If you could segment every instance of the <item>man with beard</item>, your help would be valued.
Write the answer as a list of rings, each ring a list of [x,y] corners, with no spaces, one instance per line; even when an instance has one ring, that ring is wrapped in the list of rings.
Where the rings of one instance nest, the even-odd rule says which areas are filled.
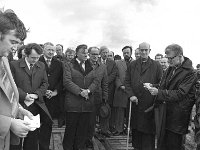
[[[125,110],[127,106],[127,102],[128,98],[126,93],[125,91],[125,87],[124,83],[126,71],[128,66],[129,66],[130,62],[134,61],[133,60],[131,56],[132,54],[132,47],[128,46],[126,46],[122,48],[123,55],[124,59],[122,60],[116,61],[116,65],[118,69],[118,74],[115,83],[116,87],[115,89],[115,93],[114,97],[113,106],[115,109],[115,123],[114,121],[115,127],[115,131],[114,135],[119,135],[123,133],[124,117]]]
[[[127,70],[125,81],[125,86],[128,97],[133,103],[132,104],[132,138],[132,144],[135,149],[140,150],[154,150],[155,148],[155,128],[154,115],[153,111],[146,111],[149,107],[153,105],[154,101],[154,96],[151,95],[145,87],[144,89],[144,83],[158,84],[159,83],[162,76],[162,69],[160,64],[156,61],[152,60],[149,56],[151,50],[149,44],[145,42],[144,42],[139,45],[140,54],[140,58],[132,62],[129,66]]]

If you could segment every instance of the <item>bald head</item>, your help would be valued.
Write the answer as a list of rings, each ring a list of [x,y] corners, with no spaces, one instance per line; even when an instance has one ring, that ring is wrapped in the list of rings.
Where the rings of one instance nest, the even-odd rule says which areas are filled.
[[[139,49],[150,49],[150,44],[149,44],[145,42],[144,42],[140,44],[139,45]]]
[[[140,44],[139,45],[140,57],[143,58],[141,59],[146,61],[148,59],[150,51],[151,51],[150,46],[151,45],[145,42],[144,42]]]

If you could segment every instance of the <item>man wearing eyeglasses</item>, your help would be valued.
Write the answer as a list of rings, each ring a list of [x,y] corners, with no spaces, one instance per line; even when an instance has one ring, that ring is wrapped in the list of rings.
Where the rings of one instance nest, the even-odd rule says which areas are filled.
[[[160,63],[150,58],[149,55],[151,50],[149,44],[145,42],[144,42],[140,44],[139,43],[139,48],[140,56],[141,57],[136,60],[131,62],[127,69],[125,80],[125,89],[127,93],[129,100],[133,102],[132,109],[132,144],[135,149],[140,150],[154,150],[155,148],[155,130],[154,115],[153,111],[150,111],[146,112],[145,110],[152,105],[153,105],[154,99],[154,95],[153,97],[145,87],[144,89],[144,83],[158,84],[160,81],[162,74],[162,69]]]
[[[183,56],[183,51],[182,47],[176,44],[173,44],[166,47],[165,52],[167,59],[168,57],[169,68],[165,72],[162,78],[159,89],[155,88],[156,87],[149,88],[149,92],[153,95],[157,95],[157,98],[155,102],[157,106],[154,108],[159,110],[157,112],[160,119],[159,122],[160,122],[158,126],[160,131],[158,135],[158,148],[161,150],[182,150],[183,146],[182,142],[184,134],[187,134],[191,111],[195,101],[195,84],[197,80],[194,70],[192,66],[192,61],[188,58]]]

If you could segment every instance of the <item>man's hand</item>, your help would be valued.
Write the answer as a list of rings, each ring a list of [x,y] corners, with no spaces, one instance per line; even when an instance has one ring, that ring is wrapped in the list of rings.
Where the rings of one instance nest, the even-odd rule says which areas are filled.
[[[34,101],[34,99],[31,94],[27,94],[25,98],[25,100],[30,101]]]
[[[135,104],[137,105],[138,104],[138,100],[136,96],[132,96],[131,98],[130,96],[130,101],[137,103]]]
[[[23,108],[24,107],[19,107],[18,116],[20,119],[24,119],[24,116],[26,116],[30,119],[32,120],[33,114],[29,111]]]
[[[38,95],[36,94],[29,94],[31,98],[35,99],[33,100],[38,99]]]
[[[82,89],[82,90],[80,94],[81,96],[87,99],[89,98],[88,94],[89,94],[87,89]]]
[[[49,100],[50,99],[58,94],[57,90],[51,91],[52,90],[47,90],[46,92],[46,96]]]
[[[150,87],[152,88],[148,88],[148,89],[152,96],[153,95],[157,95],[158,93],[158,89],[154,87]]]
[[[13,119],[12,117],[11,121],[11,125],[10,130],[16,135],[23,138],[26,137],[26,136],[30,130],[29,123],[25,122],[24,120],[18,119]]]

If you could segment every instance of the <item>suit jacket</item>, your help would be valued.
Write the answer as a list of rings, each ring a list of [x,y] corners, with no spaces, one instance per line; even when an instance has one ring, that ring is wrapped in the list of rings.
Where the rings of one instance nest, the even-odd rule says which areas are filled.
[[[64,64],[64,72],[63,81],[64,87],[69,91],[66,93],[65,100],[65,110],[69,112],[91,112],[93,111],[94,103],[94,96],[93,94],[97,87],[99,83],[96,73],[93,69],[88,59],[85,63],[85,71],[82,70],[80,65],[77,61],[76,59],[75,59],[70,62]],[[80,97],[81,89],[89,89],[90,91],[89,99],[87,100],[81,96]]]
[[[115,89],[115,81],[117,74],[118,71],[116,65],[115,61],[111,60],[112,59],[107,59],[106,62],[107,69],[108,81],[108,102],[111,106],[113,105],[113,101]]]
[[[51,119],[52,120],[48,110],[44,102],[43,97],[45,94],[48,87],[48,81],[47,77],[44,63],[43,63],[39,61],[34,65],[32,75],[25,61],[25,58],[15,61],[11,62],[11,70],[16,84],[18,88],[19,94],[19,102],[23,105],[21,106],[25,106],[25,105],[24,101],[27,93],[34,93],[38,95],[38,99],[33,103],[35,103],[48,115],[49,119]]]
[[[114,107],[126,107],[127,105],[128,97],[126,92],[119,87],[121,86],[125,86],[125,78],[127,67],[126,61],[124,60],[118,60],[120,61],[116,61],[116,65],[118,69],[118,73],[115,81],[115,87],[116,85],[114,97],[113,104]]]
[[[97,63],[97,64],[94,68],[94,69],[96,72],[99,82],[99,84],[97,88],[94,93],[94,100],[95,104],[101,104],[103,99],[106,101],[108,100],[108,79],[106,66],[103,64]]]
[[[10,103],[9,99],[5,93],[4,90],[2,86],[2,82],[0,79],[0,150],[9,150],[10,143],[11,144],[18,144],[19,140],[19,138],[11,132],[11,134],[10,135],[11,117],[13,118],[16,117],[19,105],[18,106],[19,94],[16,85],[14,82],[10,69],[9,65],[8,60],[6,57],[2,57],[1,59],[0,57],[0,61],[3,61],[4,63],[5,70],[7,71],[9,80],[14,91],[15,98],[13,102],[14,103]],[[12,143],[13,142],[15,143]]]
[[[129,98],[132,96],[136,96],[138,99],[138,105],[135,105],[135,103],[133,103],[132,114],[132,124],[133,128],[145,133],[149,133],[150,134],[155,133],[155,128],[154,115],[153,111],[147,112],[145,112],[146,109],[153,105],[154,101],[154,96],[151,95],[149,91],[144,88],[143,83],[146,83],[157,84],[160,82],[162,75],[162,69],[161,65],[157,62],[149,58],[146,63],[143,64],[141,58],[140,58],[130,63],[128,68],[127,71],[125,79],[125,86],[128,97]]]
[[[55,116],[55,112],[58,112],[59,110],[60,101],[61,95],[60,95],[62,91],[63,87],[62,85],[63,77],[63,69],[62,62],[53,57],[51,61],[51,66],[50,64],[49,68],[44,58],[44,56],[41,56],[39,60],[45,64],[46,74],[47,72],[48,81],[49,85],[48,90],[55,91],[53,90],[57,90],[58,94],[50,99],[50,100],[44,96],[44,100],[49,111],[53,118]]]
[[[61,62],[55,58],[54,57],[52,58],[50,67],[49,68],[44,58],[44,56],[41,56],[39,60],[40,61],[44,63],[45,64],[46,74],[47,72],[48,82],[49,86],[48,89],[53,91],[56,90],[57,90],[59,94],[62,90],[63,69],[62,62]]]

